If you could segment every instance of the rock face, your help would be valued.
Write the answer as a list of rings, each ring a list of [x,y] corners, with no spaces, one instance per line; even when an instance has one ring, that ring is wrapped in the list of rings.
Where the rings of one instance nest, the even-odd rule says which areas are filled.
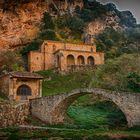
[[[72,15],[76,7],[82,8],[84,5],[84,1],[82,0],[20,0],[18,5],[16,0],[8,0],[9,4],[5,5],[3,4],[4,0],[0,2],[0,48],[1,50],[8,49],[13,49],[18,48],[28,43],[35,38],[36,38],[40,30],[41,22],[42,17],[44,12],[49,11],[53,16],[58,12],[60,16],[68,12]],[[97,35],[102,32],[105,28],[110,27],[114,28],[115,30],[129,28],[127,27],[131,27],[136,24],[136,21],[132,14],[129,11],[119,12],[114,4],[108,4],[104,6],[107,10],[109,12],[102,17],[100,17],[94,21],[91,21],[87,26],[84,31],[83,37],[85,41],[85,43],[89,43],[90,44],[94,42],[94,36]],[[5,8],[6,6],[10,9]]]
[[[85,43],[89,44],[93,44],[94,42],[94,37],[105,30],[107,28],[111,28],[111,27],[116,30],[123,30],[123,27],[119,25],[120,19],[120,18],[116,16],[114,18],[111,14],[111,13],[109,14],[108,12],[108,15],[103,18],[99,18],[94,21],[89,23],[85,29],[84,32],[84,36],[83,34],[85,42]]]
[[[20,6],[15,9],[16,13],[14,13],[10,11],[3,12],[1,8],[0,13],[0,49],[7,49],[19,46],[25,44],[35,38],[37,34],[39,31],[39,29],[41,22],[42,17],[44,12],[47,11],[47,5],[45,2],[40,5],[34,2],[32,3],[27,3]]]
[[[134,27],[136,24],[136,20],[130,11],[123,11],[121,12],[117,10],[115,5],[111,3],[108,4],[104,6],[108,12],[105,14],[103,15],[105,16],[100,17],[94,21],[90,22],[87,26],[84,31],[83,37],[85,41],[85,43],[90,44],[92,44],[94,41],[95,36],[99,34],[105,30],[107,28],[112,28],[117,31],[125,31],[126,29]]]
[[[5,5],[9,8],[8,10],[4,10],[3,7],[3,3],[1,0],[0,5],[0,48],[1,50],[14,49],[24,45],[25,44],[29,42],[35,38],[39,32],[41,23],[41,21],[44,12],[48,11],[52,14],[54,14],[54,11],[59,11],[62,15],[63,13],[63,12],[68,10],[72,12],[74,8],[77,4],[78,5],[81,7],[82,7],[82,0],[78,0],[69,2],[70,1],[64,0],[55,0],[51,1],[39,0],[33,0],[35,1],[30,0],[27,2],[18,5],[14,5],[16,4],[16,1],[12,0],[13,2],[12,1],[9,5]],[[14,8],[14,12],[13,10]]]

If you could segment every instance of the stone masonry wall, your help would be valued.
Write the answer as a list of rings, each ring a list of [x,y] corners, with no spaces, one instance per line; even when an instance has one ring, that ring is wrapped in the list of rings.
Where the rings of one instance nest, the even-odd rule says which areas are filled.
[[[25,103],[16,104],[16,105],[13,103],[11,103],[7,101],[5,102],[0,102],[0,128],[4,127],[13,126],[21,125],[25,124],[27,118],[29,114],[29,104],[27,102]]]

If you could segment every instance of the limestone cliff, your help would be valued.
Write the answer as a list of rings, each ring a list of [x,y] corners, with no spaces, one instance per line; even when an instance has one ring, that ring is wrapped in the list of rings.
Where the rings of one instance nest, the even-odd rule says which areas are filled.
[[[59,14],[60,16],[69,12],[73,17],[76,6],[77,7],[82,8],[84,4],[83,0],[18,0],[24,3],[17,5],[16,0],[9,0],[13,3],[5,6],[8,6],[4,9],[3,10],[3,5],[4,4],[0,3],[0,49],[13,49],[18,48],[28,43],[32,40],[37,37],[38,33],[40,32],[40,28],[42,24],[41,20],[44,12],[49,11],[51,15]],[[92,43],[92,40],[95,35],[97,35],[102,32],[105,28],[110,27],[114,28],[115,30],[124,29],[133,26],[136,22],[132,14],[128,11],[123,12],[119,12],[113,4],[109,4],[104,6],[107,10],[107,13],[102,16],[90,21],[84,29],[84,32],[83,37],[86,43]],[[9,8],[7,11],[7,7]]]
[[[129,28],[133,28],[136,24],[136,20],[130,11],[121,11],[123,12],[118,11],[115,5],[111,3],[108,4],[103,6],[106,8],[107,12],[101,17],[99,17],[93,21],[92,21],[89,23],[88,24],[84,31],[84,33],[83,37],[86,43],[93,43],[94,37],[101,33],[102,32],[107,28],[113,28],[115,30],[120,31],[124,31],[128,29]]]
[[[29,42],[37,36],[40,29],[41,21],[44,12],[48,11],[53,15],[57,13],[55,12],[61,12],[58,14],[63,14],[65,9],[65,11],[69,10],[69,11],[73,12],[75,6],[78,5],[82,7],[82,0],[71,1],[69,2],[66,0],[46,0],[48,1],[42,0],[20,0],[19,2],[21,4],[16,4],[18,3],[16,0],[11,0],[4,4],[4,1],[0,1],[0,48],[1,50],[6,49],[13,49],[18,48]]]
[[[47,11],[47,5],[45,2],[40,5],[39,5],[35,2],[30,2],[32,3],[27,3],[20,6],[15,9],[16,13],[14,13],[10,11],[3,12],[1,8],[0,13],[0,49],[6,49],[16,47],[24,44],[35,38],[37,34],[39,31],[39,29],[41,22],[40,22],[42,18],[44,12]]]

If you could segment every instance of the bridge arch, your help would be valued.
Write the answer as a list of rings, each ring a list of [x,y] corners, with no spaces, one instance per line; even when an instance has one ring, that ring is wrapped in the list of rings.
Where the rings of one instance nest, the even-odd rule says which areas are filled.
[[[120,110],[124,115],[127,122],[128,122],[127,115],[125,112],[125,111],[116,100],[115,100],[109,96],[104,96],[104,95],[109,93],[101,94],[100,93],[98,94],[97,92],[95,93],[93,91],[85,92],[81,92],[77,91],[77,92],[67,94],[69,95],[67,96],[61,100],[53,110],[51,115],[55,118],[52,119],[56,121],[55,122],[63,123],[65,120],[66,115],[67,117],[67,111],[70,105],[77,99],[82,96],[90,94],[94,94],[97,96],[99,95],[109,101],[115,104]]]
[[[105,98],[109,100],[118,106],[118,108],[122,111],[125,116],[129,127],[135,126],[136,125],[140,126],[140,94],[120,92],[105,90],[101,89],[97,89],[93,88],[94,89],[78,89],[74,90],[71,92],[53,96],[49,96],[31,100],[30,102],[31,104],[31,111],[32,115],[47,123],[52,124],[54,124],[63,123],[65,119],[66,110],[78,97],[83,96],[87,94],[100,95]]]

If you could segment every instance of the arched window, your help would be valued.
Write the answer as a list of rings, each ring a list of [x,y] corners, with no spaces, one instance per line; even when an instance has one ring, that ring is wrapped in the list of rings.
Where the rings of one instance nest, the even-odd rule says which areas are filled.
[[[84,65],[85,63],[85,61],[84,56],[80,56],[82,55],[78,56],[78,65]]]
[[[90,56],[87,58],[87,64],[90,65],[94,65],[95,64],[94,57]]]
[[[32,94],[31,88],[29,86],[25,85],[22,85],[18,87],[17,91],[17,95],[20,96],[31,96]]]
[[[67,66],[75,65],[75,60],[73,55],[68,55],[67,58]]]

